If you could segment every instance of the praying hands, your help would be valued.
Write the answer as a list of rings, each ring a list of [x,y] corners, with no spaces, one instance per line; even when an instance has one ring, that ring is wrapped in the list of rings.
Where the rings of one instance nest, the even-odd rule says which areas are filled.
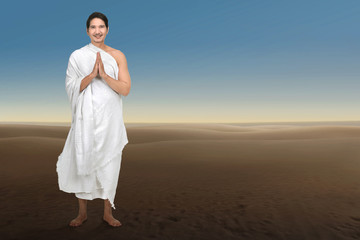
[[[97,52],[97,56],[96,59],[92,73],[93,76],[98,76],[98,75],[102,78],[103,78],[104,80],[107,75],[104,69],[104,65],[101,58],[100,52]]]
[[[101,58],[100,52],[97,52],[97,55],[95,63],[93,69],[93,71],[81,81],[79,92],[82,92],[89,84],[92,80],[94,78],[98,76],[101,78],[106,79],[108,79],[108,75],[106,73],[104,69],[104,65]]]

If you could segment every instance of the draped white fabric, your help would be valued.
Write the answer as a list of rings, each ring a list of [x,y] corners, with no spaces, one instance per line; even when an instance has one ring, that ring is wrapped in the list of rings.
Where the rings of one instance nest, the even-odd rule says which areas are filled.
[[[92,80],[90,84],[81,92],[79,92],[81,80],[92,72],[96,59],[97,52],[100,52],[105,71],[108,75],[117,80],[119,71],[116,60],[107,52],[90,43],[83,47],[74,51],[70,56],[66,73],[65,86],[71,106],[72,118],[71,128],[69,132],[62,153],[58,156],[57,169],[60,190],[71,193],[76,193],[76,197],[83,197],[90,200],[96,198],[109,199],[114,209],[115,207],[113,202],[115,195],[121,163],[121,158],[123,149],[128,142],[127,134],[123,120],[122,96],[112,89],[106,82],[106,81],[98,76]]]

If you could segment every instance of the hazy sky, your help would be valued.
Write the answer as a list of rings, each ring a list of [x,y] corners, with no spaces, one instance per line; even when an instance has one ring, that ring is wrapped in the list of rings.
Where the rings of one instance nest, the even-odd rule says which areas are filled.
[[[89,43],[90,39],[86,34],[86,20],[93,11],[103,12],[109,18],[109,32],[104,43],[120,50],[126,55],[132,83],[130,94],[123,98],[124,122],[244,122],[360,120],[360,34],[359,30],[360,16],[360,1],[341,0],[307,1],[232,0],[206,1],[88,1],[8,1],[2,4],[1,24],[0,95],[0,121],[71,122],[70,106],[65,89],[65,75],[69,56],[75,50]]]

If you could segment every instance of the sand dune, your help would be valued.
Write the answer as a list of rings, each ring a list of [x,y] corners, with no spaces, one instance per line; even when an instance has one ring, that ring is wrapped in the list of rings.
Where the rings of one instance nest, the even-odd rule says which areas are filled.
[[[81,227],[74,229],[67,227],[68,222],[77,214],[77,201],[74,195],[59,191],[55,166],[58,156],[62,150],[69,127],[0,124],[0,151],[1,157],[0,184],[0,239],[77,239],[85,237],[89,239],[324,239],[358,239],[360,234],[360,126],[314,126],[276,125],[243,126],[220,124],[157,124],[127,125],[129,144],[125,147],[115,203],[118,207],[113,213],[124,225],[114,230],[101,221],[103,200],[97,199],[88,203],[88,221]]]

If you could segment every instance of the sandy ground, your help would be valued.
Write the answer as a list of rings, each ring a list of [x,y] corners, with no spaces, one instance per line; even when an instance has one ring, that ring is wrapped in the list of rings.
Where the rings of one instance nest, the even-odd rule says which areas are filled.
[[[69,126],[52,126],[9,124],[0,124],[0,239],[207,239],[302,239],[360,239],[360,126],[322,125],[242,125],[220,124],[150,124],[126,125],[129,143],[124,150],[115,204],[117,208],[112,214],[124,224],[119,228],[112,228],[102,221],[103,200],[97,199],[88,202],[88,221],[78,228],[68,227],[69,221],[77,215],[77,200],[74,195],[60,191],[58,187],[56,168],[57,157],[61,152],[69,130]]]

